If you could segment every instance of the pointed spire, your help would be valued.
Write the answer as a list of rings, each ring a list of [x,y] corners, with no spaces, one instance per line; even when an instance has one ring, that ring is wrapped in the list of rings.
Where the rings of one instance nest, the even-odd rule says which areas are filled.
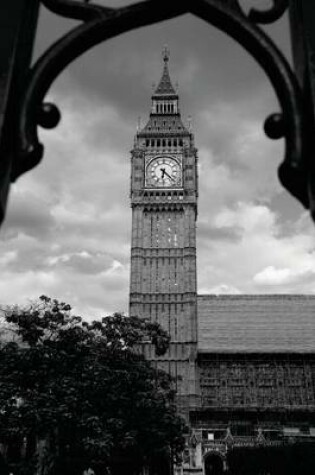
[[[169,50],[168,45],[164,45],[164,47],[162,53],[164,62],[168,62],[170,57],[170,48]]]
[[[154,94],[157,95],[177,95],[176,91],[173,86],[171,82],[168,65],[169,60],[170,56],[170,52],[169,47],[165,46],[162,53],[163,57],[164,65],[162,76],[160,81],[156,89]]]

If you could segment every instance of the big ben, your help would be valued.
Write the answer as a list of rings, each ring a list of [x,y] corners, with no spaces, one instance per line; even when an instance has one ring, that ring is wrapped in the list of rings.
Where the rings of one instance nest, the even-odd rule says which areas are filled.
[[[161,79],[152,96],[151,112],[147,124],[137,132],[131,154],[131,191],[132,225],[130,294],[130,315],[137,316],[158,322],[170,334],[171,342],[167,354],[159,358],[155,356],[153,348],[149,343],[143,345],[146,357],[159,367],[169,372],[174,378],[180,403],[187,407],[194,403],[197,394],[196,379],[197,315],[196,274],[196,227],[198,190],[197,177],[197,152],[191,130],[184,125],[181,118],[178,94],[171,82],[169,71],[169,52],[166,47],[163,52],[163,71]]]

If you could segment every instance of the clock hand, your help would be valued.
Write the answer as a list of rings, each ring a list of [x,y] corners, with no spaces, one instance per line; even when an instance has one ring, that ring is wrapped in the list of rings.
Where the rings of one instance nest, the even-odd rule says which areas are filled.
[[[175,181],[173,177],[172,177],[165,171],[164,170],[164,174],[169,177],[172,181]]]
[[[162,173],[161,178],[163,179],[165,174],[166,174],[165,168],[162,168],[160,169]]]

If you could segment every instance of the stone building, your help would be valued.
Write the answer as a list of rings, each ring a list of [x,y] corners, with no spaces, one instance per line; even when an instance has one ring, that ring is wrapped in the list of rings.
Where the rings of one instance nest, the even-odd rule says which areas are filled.
[[[239,449],[257,449],[263,447],[282,447],[299,442],[315,443],[315,296],[293,295],[197,295],[196,278],[196,226],[198,202],[198,183],[197,152],[192,131],[181,120],[178,94],[171,81],[169,73],[169,54],[166,48],[163,54],[164,65],[161,79],[152,96],[151,112],[147,124],[137,132],[131,156],[131,192],[132,226],[130,297],[130,314],[149,318],[160,323],[172,335],[169,351],[162,357],[156,357],[150,344],[143,343],[145,356],[154,364],[170,373],[175,379],[179,409],[189,422],[190,432],[179,473],[218,474],[228,470],[228,454]]]

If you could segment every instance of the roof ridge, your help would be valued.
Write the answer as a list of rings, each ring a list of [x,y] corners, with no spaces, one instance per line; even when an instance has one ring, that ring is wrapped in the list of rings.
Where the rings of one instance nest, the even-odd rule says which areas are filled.
[[[200,298],[213,298],[232,299],[253,298],[257,299],[261,299],[276,298],[280,299],[282,298],[286,299],[299,298],[306,298],[315,299],[315,295],[313,294],[275,294],[252,294],[248,293],[240,294],[217,294],[213,293],[215,294],[198,294],[197,297]]]

